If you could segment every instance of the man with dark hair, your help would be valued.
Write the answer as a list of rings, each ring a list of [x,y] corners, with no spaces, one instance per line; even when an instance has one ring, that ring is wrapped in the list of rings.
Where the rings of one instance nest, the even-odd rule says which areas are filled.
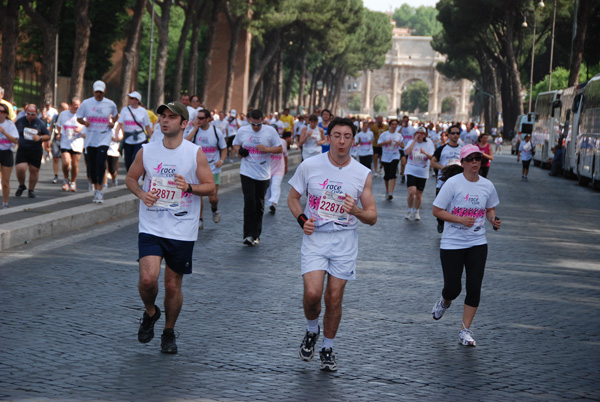
[[[165,291],[164,306],[166,318],[164,330],[161,337],[161,352],[171,354],[178,352],[174,327],[182,306],[183,298],[181,288],[183,276],[192,273],[192,256],[194,244],[197,239],[201,195],[211,195],[215,190],[213,178],[205,153],[196,145],[183,139],[183,131],[187,124],[188,114],[187,108],[178,101],[159,106],[157,110],[163,139],[146,144],[138,151],[126,177],[126,184],[129,190],[140,199],[139,216],[139,280],[138,287],[145,309],[138,332],[138,340],[142,343],[149,343],[154,338],[154,326],[162,313],[155,303],[158,292],[158,280],[161,269],[161,261],[165,258]],[[144,179],[143,188],[137,182],[143,174]]]
[[[249,112],[248,119],[250,125],[241,127],[238,131],[233,143],[234,149],[234,154],[238,154],[241,159],[240,173],[242,188],[244,196],[244,206],[243,243],[248,246],[255,246],[259,244],[264,210],[264,200],[271,176],[270,159],[270,153],[283,153],[282,146],[278,134],[274,128],[263,123],[264,117],[262,111],[256,109]]]
[[[38,181],[43,151],[42,142],[49,141],[51,137],[44,122],[38,118],[38,110],[36,104],[30,104],[25,107],[25,116],[18,119],[15,124],[19,134],[18,148],[16,155],[16,175],[19,185],[14,196],[21,196],[23,191],[27,189],[25,185],[26,172],[29,170],[29,183],[28,198],[36,198],[34,189]]]
[[[372,192],[372,181],[370,169],[362,165],[349,155],[357,128],[350,119],[335,118],[328,126],[330,150],[326,153],[308,158],[302,162],[289,182],[292,187],[288,197],[288,206],[303,230],[301,270],[304,283],[303,307],[307,323],[305,336],[300,347],[299,356],[302,361],[311,361],[314,355],[314,349],[320,333],[319,319],[325,278],[327,276],[327,285],[325,289],[324,339],[320,350],[321,370],[336,371],[337,365],[333,351],[333,344],[341,318],[343,293],[347,281],[355,279],[356,262],[358,251],[358,239],[356,231],[359,221],[373,226],[377,220],[376,204]],[[307,193],[307,203],[303,209],[299,199]]]

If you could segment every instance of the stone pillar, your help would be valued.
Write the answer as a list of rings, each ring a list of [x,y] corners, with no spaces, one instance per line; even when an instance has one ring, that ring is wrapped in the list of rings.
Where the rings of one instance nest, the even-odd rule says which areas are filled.
[[[371,110],[371,100],[370,102],[371,94],[371,70],[366,70],[366,72],[364,76],[364,81],[365,83],[363,92],[364,96],[362,104],[362,113],[365,114],[370,114]]]
[[[438,71],[434,67],[433,72],[433,86],[429,104],[429,115],[431,121],[437,120],[441,110],[439,99],[439,85],[440,75]]]
[[[392,96],[391,109],[391,113],[387,114],[395,116],[396,115],[396,111],[399,106],[398,103],[398,87],[399,71],[398,67],[392,67]]]
[[[468,89],[468,85],[469,81],[465,79],[461,79],[461,95],[460,100],[461,98],[460,113],[460,119],[464,121],[468,120],[468,105],[469,101],[468,96],[469,96]]]

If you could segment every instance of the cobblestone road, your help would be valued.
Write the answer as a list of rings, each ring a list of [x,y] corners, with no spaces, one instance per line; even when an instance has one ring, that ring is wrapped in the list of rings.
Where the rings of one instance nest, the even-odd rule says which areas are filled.
[[[184,279],[184,306],[177,325],[179,355],[161,355],[158,336],[147,345],[137,343],[137,325],[143,309],[137,292],[137,218],[130,219],[0,253],[0,343],[0,400],[33,401],[99,400],[114,401],[164,401],[207,400],[230,401],[283,400],[302,401],[469,400],[497,401],[600,400],[600,193],[578,187],[575,182],[549,177],[545,171],[532,167],[529,183],[520,183],[520,167],[510,155],[500,155],[492,166],[490,177],[498,189],[501,202],[497,212],[504,222],[500,232],[488,232],[490,247],[481,305],[472,327],[479,346],[468,349],[457,344],[464,292],[442,320],[433,322],[429,311],[441,292],[442,278],[439,257],[439,237],[431,210],[435,180],[427,181],[421,222],[404,221],[406,188],[398,186],[393,202],[385,201],[382,178],[374,180],[379,219],[375,227],[360,226],[358,280],[347,286],[342,322],[335,346],[339,368],[337,373],[321,373],[317,359],[305,364],[296,357],[305,324],[301,308],[302,284],[299,269],[301,232],[285,205],[288,185],[284,184],[278,214],[264,216],[264,231],[259,248],[247,248],[242,245],[242,190],[232,186],[221,193],[222,222],[215,226],[208,218],[195,248],[194,273]]]

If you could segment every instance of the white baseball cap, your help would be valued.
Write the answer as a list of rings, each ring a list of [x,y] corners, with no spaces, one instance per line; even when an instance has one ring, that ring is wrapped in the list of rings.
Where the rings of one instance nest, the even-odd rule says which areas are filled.
[[[105,92],[105,90],[106,86],[104,82],[100,80],[94,82],[93,87],[94,92],[98,91]]]
[[[127,96],[131,98],[137,99],[140,103],[142,102],[142,98],[141,94],[136,91],[132,91],[134,92],[128,94]]]

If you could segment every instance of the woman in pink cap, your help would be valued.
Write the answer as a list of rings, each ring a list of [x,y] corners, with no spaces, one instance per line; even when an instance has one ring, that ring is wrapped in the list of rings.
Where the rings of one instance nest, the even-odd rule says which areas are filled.
[[[462,173],[453,166],[445,168],[443,179],[445,183],[433,203],[433,215],[446,222],[440,244],[440,254],[444,283],[441,297],[433,307],[432,313],[434,320],[439,320],[450,306],[451,302],[458,297],[461,291],[461,283],[463,268],[466,272],[466,294],[462,322],[462,328],[459,334],[459,343],[466,346],[476,346],[470,327],[479,305],[481,288],[487,256],[487,242],[485,234],[485,219],[489,221],[495,230],[500,228],[501,221],[496,217],[495,208],[500,202],[494,185],[488,180],[480,176],[479,171],[483,157],[482,152],[477,145],[466,145],[461,149],[460,156]],[[456,175],[450,177],[446,177],[452,169]]]

